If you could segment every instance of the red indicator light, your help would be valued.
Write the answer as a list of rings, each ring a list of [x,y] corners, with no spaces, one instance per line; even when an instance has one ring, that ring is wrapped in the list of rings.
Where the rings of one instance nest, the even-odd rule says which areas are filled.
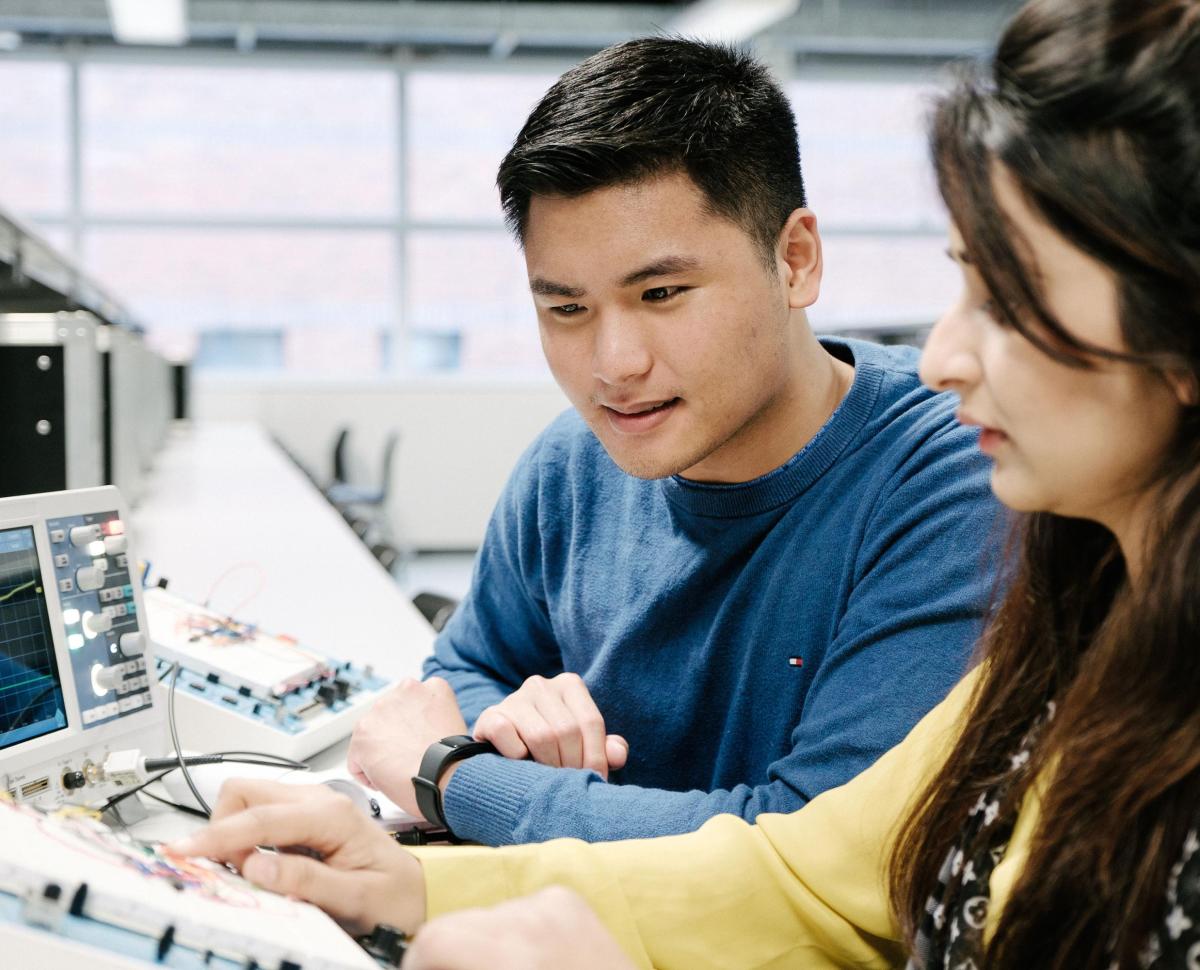
[[[103,524],[103,531],[106,536],[119,535],[123,534],[124,530],[123,522],[118,519],[114,519],[108,521]]]

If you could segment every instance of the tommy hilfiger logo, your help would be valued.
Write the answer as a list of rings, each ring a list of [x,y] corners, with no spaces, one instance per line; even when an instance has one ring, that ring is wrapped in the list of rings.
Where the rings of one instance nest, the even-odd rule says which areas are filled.
[[[788,658],[788,665],[794,667],[799,668],[803,666],[803,658],[796,656]]]

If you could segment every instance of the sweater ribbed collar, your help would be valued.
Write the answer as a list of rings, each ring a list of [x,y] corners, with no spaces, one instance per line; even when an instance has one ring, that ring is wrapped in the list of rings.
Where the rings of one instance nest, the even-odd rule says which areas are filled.
[[[887,353],[875,344],[822,337],[819,341],[836,356],[852,361],[856,370],[849,392],[826,422],[801,450],[781,466],[751,481],[739,483],[702,483],[675,476],[661,480],[660,485],[669,501],[693,515],[728,518],[757,515],[793,501],[824,474],[861,430],[875,407],[884,372],[879,355]]]

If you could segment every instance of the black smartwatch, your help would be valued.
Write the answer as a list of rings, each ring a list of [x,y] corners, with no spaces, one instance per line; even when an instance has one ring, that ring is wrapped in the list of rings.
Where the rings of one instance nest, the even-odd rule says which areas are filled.
[[[417,775],[412,777],[418,807],[422,815],[430,822],[449,830],[443,808],[442,794],[439,784],[441,777],[452,764],[478,754],[487,753],[496,753],[496,749],[490,742],[477,740],[467,735],[456,735],[444,738],[430,745],[423,757]]]

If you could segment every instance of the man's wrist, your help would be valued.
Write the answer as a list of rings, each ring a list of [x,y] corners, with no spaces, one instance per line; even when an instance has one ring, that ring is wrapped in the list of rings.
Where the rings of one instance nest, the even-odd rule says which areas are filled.
[[[445,817],[442,797],[448,785],[452,770],[462,760],[477,754],[497,751],[491,743],[473,738],[468,735],[453,735],[431,743],[427,749],[416,774],[412,779],[416,804],[420,813],[426,820],[449,830],[449,826]]]
[[[464,763],[463,760],[449,765],[443,773],[438,785],[444,797],[448,789],[450,780],[457,771]]]

